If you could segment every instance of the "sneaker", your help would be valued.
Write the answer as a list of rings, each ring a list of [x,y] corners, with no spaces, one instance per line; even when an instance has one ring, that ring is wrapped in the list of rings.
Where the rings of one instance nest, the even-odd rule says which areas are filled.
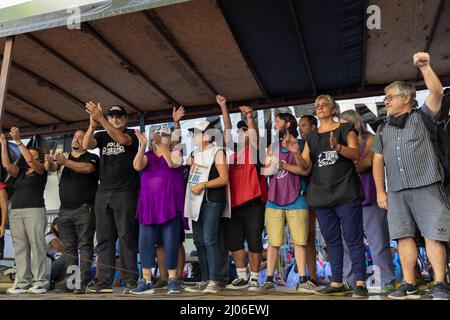
[[[17,287],[10,287],[12,288],[8,288],[6,292],[7,294],[11,294],[14,295],[27,293],[27,290],[29,289],[25,289]]]
[[[88,287],[88,291],[91,293],[113,293],[113,289],[111,285],[108,285],[102,282],[100,282],[92,281]]]
[[[314,292],[316,295],[333,296],[345,296],[346,292],[344,286],[338,287],[334,287],[330,285],[322,289],[320,289]]]
[[[367,298],[369,297],[368,290],[366,287],[361,286],[357,286],[353,293],[352,298],[357,299],[362,299]]]
[[[244,279],[244,278],[237,276],[232,282],[232,283],[226,286],[226,289],[237,290],[247,289],[249,286],[249,281]]]
[[[349,293],[353,293],[355,290],[348,282],[344,282],[343,287],[344,288],[344,292],[345,294]]]
[[[303,283],[299,283],[297,286],[297,292],[303,294],[313,294],[319,289],[318,284],[314,281],[316,280],[309,280]]]
[[[203,292],[203,293],[207,294],[208,293],[216,294],[221,291],[223,291],[223,287],[217,282],[219,281],[212,281],[212,280],[208,282],[208,284]]]
[[[254,278],[251,278],[248,283],[248,290],[251,291],[260,291],[261,289],[259,285],[258,279]]]
[[[45,294],[47,291],[47,289],[40,286],[36,286],[29,288],[27,292],[31,294]]]
[[[401,285],[399,289],[395,291],[388,295],[388,298],[400,300],[416,300],[421,299],[417,286],[404,283],[404,284]]]
[[[265,292],[269,292],[274,290],[275,288],[275,286],[273,282],[268,282],[266,281],[261,288],[261,291]]]
[[[186,287],[185,290],[186,292],[197,293],[203,293],[207,286],[208,286],[208,282],[206,281],[201,281],[203,282],[199,282],[195,285],[190,287]]]
[[[382,294],[383,293],[387,295],[395,291],[396,290],[395,287],[395,283],[393,282],[391,283],[387,283],[383,286],[382,290]]]
[[[168,289],[168,281],[166,280],[160,279],[159,278],[153,286],[152,286],[155,290],[159,290]]]
[[[169,279],[168,284],[168,294],[177,294],[181,293],[181,282],[180,282],[176,279]]]
[[[450,300],[449,287],[448,289],[447,285],[441,282],[437,282],[439,283],[435,283],[433,288],[430,292],[429,294],[432,298],[432,300]]]
[[[140,286],[133,288],[129,290],[129,293],[137,295],[149,294],[153,294],[155,293],[155,289],[153,287],[150,282],[148,282],[144,279],[142,279]]]

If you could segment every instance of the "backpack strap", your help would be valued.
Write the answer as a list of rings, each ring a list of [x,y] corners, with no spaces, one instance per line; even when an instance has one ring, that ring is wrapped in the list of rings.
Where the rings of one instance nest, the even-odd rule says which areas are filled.
[[[388,121],[386,116],[383,121],[380,125],[378,131],[379,136],[380,134],[380,139],[382,147],[384,148],[383,141],[383,139],[382,134],[385,127]]]

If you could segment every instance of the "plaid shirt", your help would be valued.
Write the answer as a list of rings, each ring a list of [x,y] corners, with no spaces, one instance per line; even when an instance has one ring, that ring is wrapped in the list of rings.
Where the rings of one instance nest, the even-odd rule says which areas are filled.
[[[383,155],[386,168],[387,180],[387,186],[389,191],[398,191],[406,189],[422,187],[441,181],[443,178],[443,170],[438,160],[428,131],[418,111],[410,114],[403,129],[386,123],[381,135],[378,128],[372,147],[372,151]],[[438,117],[433,114],[430,109],[424,104],[420,109],[431,117],[436,122]]]

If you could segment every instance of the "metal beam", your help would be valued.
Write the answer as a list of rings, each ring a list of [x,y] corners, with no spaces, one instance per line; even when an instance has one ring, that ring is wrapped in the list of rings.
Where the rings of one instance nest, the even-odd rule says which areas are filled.
[[[217,95],[218,93],[216,89],[207,81],[203,75],[199,72],[194,64],[188,57],[184,50],[177,45],[175,39],[163,25],[163,24],[158,21],[162,20],[153,12],[149,11],[143,11],[142,13],[151,24],[158,32],[162,36],[166,42],[184,63],[203,83],[209,90],[213,95]]]
[[[298,43],[301,50],[303,59],[306,69],[310,85],[315,95],[317,92],[316,85],[313,74],[312,69],[304,41],[301,29],[296,10],[294,0],[288,0],[289,9],[293,23],[297,38]]]
[[[167,99],[170,103],[176,106],[179,106],[179,103],[161,88],[157,83],[150,79],[150,77],[146,75],[146,73],[136,65],[134,64],[126,57],[115,48],[103,35],[88,22],[84,22],[82,25],[82,29],[89,33],[92,36],[126,65],[143,79],[160,94],[163,98]]]
[[[427,39],[423,52],[428,52],[431,46],[441,15],[442,11],[444,10],[444,6],[445,0],[440,0],[437,11],[433,20],[433,21],[429,36],[428,35]],[[421,74],[420,70],[417,70],[416,76],[413,82],[417,82]]]
[[[18,63],[12,62],[12,67],[21,72],[24,73],[49,87],[50,89],[54,90],[60,94],[61,95],[70,100],[81,107],[84,111],[85,102],[68,92],[54,83],[42,77],[34,72],[19,64]],[[0,54],[0,59],[3,59],[3,55]]]
[[[362,23],[362,47],[361,68],[361,88],[365,89],[366,83],[366,75],[367,55],[367,43],[368,33],[367,29],[366,20],[367,14],[368,0],[364,0],[363,2]]]
[[[248,100],[229,102],[229,112],[239,112],[239,105],[248,105],[253,106],[255,110],[260,110],[287,106],[307,104],[314,102],[315,96],[311,93],[306,93],[290,96],[271,98],[259,98]],[[41,135],[54,135],[66,133],[70,133],[78,129],[86,129],[90,123],[87,119],[83,121],[74,122],[67,124],[57,124],[47,125],[21,130],[24,136]],[[332,90],[329,91],[335,100],[352,99],[382,95],[384,94],[384,89],[387,84],[369,85],[362,92],[360,87],[356,87]],[[221,114],[220,107],[216,104],[209,104],[209,105],[186,107],[186,113],[184,120],[201,117]],[[172,109],[165,109],[148,112],[146,114],[146,124],[158,123],[168,121],[172,116]],[[140,120],[133,114],[129,114],[129,126],[138,126]],[[444,86],[450,85],[450,75],[439,77]],[[425,84],[416,85],[416,90],[421,90],[426,88]]]
[[[25,104],[32,108],[37,110],[42,113],[55,119],[61,122],[66,122],[68,121],[58,116],[51,112],[44,109],[45,108],[40,107],[32,102],[14,92],[10,90],[9,89],[8,94],[10,96],[24,104]]]
[[[12,51],[14,46],[14,42],[15,38],[14,37],[8,37],[5,42],[4,51],[4,59],[2,59],[2,65],[0,73],[0,127],[1,127],[5,105],[8,87],[8,82],[11,64],[12,62]]]
[[[113,96],[123,101],[131,108],[139,112],[144,113],[144,111],[136,106],[127,99],[114,91],[114,90],[98,80],[93,76],[88,73],[80,67],[75,64],[58,52],[44,43],[34,35],[27,33],[29,34],[24,34],[24,38],[25,37],[36,44],[41,47],[46,51],[64,63],[68,65],[77,72],[84,76],[86,78],[95,83],[95,84],[103,89]]]
[[[252,64],[249,58],[243,49],[241,42],[236,35],[231,27],[231,26],[222,6],[221,5],[220,1],[217,1],[218,8],[219,8],[231,34],[239,50],[254,78],[259,88],[263,94],[264,98],[268,98],[269,96],[264,84],[263,83],[256,70]]]

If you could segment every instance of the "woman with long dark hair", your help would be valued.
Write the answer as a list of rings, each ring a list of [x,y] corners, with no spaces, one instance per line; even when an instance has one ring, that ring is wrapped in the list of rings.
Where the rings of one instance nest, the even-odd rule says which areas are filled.
[[[49,282],[46,276],[46,250],[47,246],[45,241],[46,217],[44,198],[43,194],[47,180],[47,172],[44,167],[44,152],[38,148],[27,148],[21,141],[19,129],[14,126],[11,130],[11,136],[18,146],[21,153],[26,162],[26,168],[19,168],[16,164],[12,164],[9,158],[5,136],[1,133],[2,155],[2,165],[12,177],[16,178],[14,195],[11,200],[11,208],[9,222],[15,253],[16,275],[14,285],[6,291],[10,294],[30,293],[37,294],[46,293],[49,287]]]

